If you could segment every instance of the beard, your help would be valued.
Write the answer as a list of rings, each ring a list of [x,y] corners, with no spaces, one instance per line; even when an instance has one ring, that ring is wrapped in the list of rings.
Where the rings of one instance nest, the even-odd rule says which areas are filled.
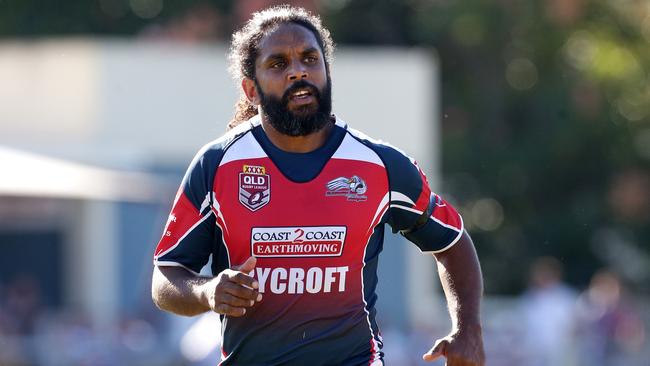
[[[304,80],[297,81],[284,93],[281,99],[275,97],[264,93],[256,80],[254,81],[261,100],[262,111],[266,116],[269,123],[280,133],[291,136],[305,136],[320,130],[330,121],[331,113],[331,80],[328,75],[326,85],[321,92],[312,84]],[[309,89],[317,104],[317,108],[312,111],[314,105],[307,105],[297,108],[297,113],[290,110],[288,106],[290,95],[301,88],[309,88]]]

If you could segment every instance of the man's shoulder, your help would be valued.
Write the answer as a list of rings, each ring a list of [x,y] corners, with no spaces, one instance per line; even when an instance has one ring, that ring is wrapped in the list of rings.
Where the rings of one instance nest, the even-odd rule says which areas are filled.
[[[219,165],[228,149],[234,144],[248,133],[254,126],[254,124],[247,121],[227,131],[227,132],[219,137],[205,144],[198,150],[189,166],[192,167],[199,165],[215,167]]]
[[[197,154],[201,156],[208,156],[221,155],[233,144],[252,130],[254,126],[250,121],[246,121],[229,130],[224,134],[202,146]]]
[[[397,164],[398,165],[409,162],[414,163],[414,159],[401,149],[393,145],[386,141],[372,137],[361,131],[347,126],[347,130],[350,136],[359,142],[372,150],[380,157],[384,164],[391,165]]]

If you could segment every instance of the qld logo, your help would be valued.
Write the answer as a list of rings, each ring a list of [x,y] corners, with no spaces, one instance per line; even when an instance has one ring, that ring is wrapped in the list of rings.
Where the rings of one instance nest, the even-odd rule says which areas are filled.
[[[348,201],[353,201],[358,202],[367,200],[367,196],[365,194],[367,190],[367,185],[361,178],[355,175],[350,178],[342,177],[337,178],[328,182],[327,187],[326,196],[342,196],[346,197]]]
[[[270,202],[270,176],[266,174],[265,167],[259,166],[243,165],[243,172],[239,173],[239,202],[252,211],[256,211]]]

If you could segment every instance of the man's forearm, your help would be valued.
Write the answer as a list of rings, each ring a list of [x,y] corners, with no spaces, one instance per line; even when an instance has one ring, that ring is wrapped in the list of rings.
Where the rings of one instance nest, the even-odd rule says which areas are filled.
[[[154,267],[152,283],[152,298],[154,302],[160,309],[181,315],[190,316],[198,315],[211,309],[210,308],[204,294],[203,287],[212,279],[205,277],[199,277],[180,267]]]
[[[458,242],[453,247],[442,253],[436,254],[439,275],[441,283],[447,299],[448,307],[452,322],[452,332],[475,331],[481,332],[480,313],[480,304],[483,291],[483,284],[481,271],[477,255],[471,239],[465,231]]]

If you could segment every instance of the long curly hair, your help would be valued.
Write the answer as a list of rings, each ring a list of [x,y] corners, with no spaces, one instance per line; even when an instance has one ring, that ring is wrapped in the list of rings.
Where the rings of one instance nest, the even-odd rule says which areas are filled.
[[[229,72],[238,85],[245,77],[255,81],[255,63],[259,53],[259,44],[263,37],[276,29],[280,24],[295,23],[308,29],[314,34],[323,54],[327,75],[329,76],[330,65],[333,58],[334,44],[329,31],[323,27],[321,19],[302,8],[283,5],[269,8],[253,14],[251,19],[238,31],[233,35],[228,58],[230,62]],[[254,116],[258,113],[257,107],[250,103],[242,90],[239,100],[235,106],[235,113],[233,119],[229,122],[228,127],[230,129]]]

